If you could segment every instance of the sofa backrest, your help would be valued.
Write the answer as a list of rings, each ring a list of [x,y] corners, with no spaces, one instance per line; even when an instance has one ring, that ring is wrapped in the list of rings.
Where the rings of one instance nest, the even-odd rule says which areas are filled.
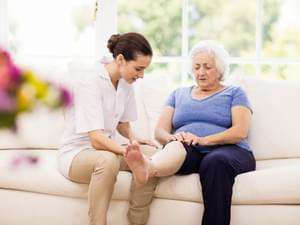
[[[266,80],[244,76],[235,80],[235,83],[243,87],[249,97],[253,110],[252,122],[249,137],[250,144],[254,152],[256,159],[295,158],[300,156],[300,106],[299,102],[300,94],[300,83],[295,81],[286,81]]]
[[[245,76],[235,77],[228,84],[241,86],[246,92],[252,105],[253,113],[249,138],[250,145],[257,160],[283,158],[295,158],[300,157],[300,104],[297,102],[300,97],[300,82],[266,80]],[[155,123],[156,125],[162,107],[170,92],[169,88],[161,82],[155,82],[156,85],[147,83],[147,80],[143,80],[140,85],[140,88],[137,94],[142,102],[138,104],[144,107],[143,111],[146,113],[146,117],[140,118],[135,124],[141,127],[141,124],[146,124],[148,119],[149,138],[153,138]]]
[[[297,102],[300,97],[300,82],[277,81],[265,80],[243,76],[236,78],[229,83],[242,86],[248,95],[254,112],[249,137],[250,144],[257,160],[283,158],[293,158],[300,157],[300,104]],[[7,148],[54,148],[58,147],[64,124],[63,113],[60,111],[50,112],[45,109],[40,109],[31,114],[25,115],[19,118],[19,128],[18,133],[0,130],[0,149]],[[172,89],[167,85],[168,82],[165,76],[153,76],[151,79],[147,77],[141,81],[138,81],[135,85],[139,120],[133,123],[134,130],[142,137],[154,140],[154,129],[163,106]],[[117,138],[123,143],[124,139]],[[74,73],[71,68],[70,73]]]
[[[12,132],[14,131],[0,129],[0,149],[15,148],[58,148],[64,127],[64,120],[63,109],[52,111],[45,108],[39,108],[30,113],[23,114],[18,117],[17,126],[18,127],[17,132]],[[32,69],[43,78],[47,80],[48,79],[67,88],[71,88],[72,84],[77,80],[79,76],[84,76],[91,69],[94,62],[90,61],[84,61],[72,61],[67,64],[69,65],[64,64],[46,63],[45,65],[35,66]]]
[[[141,80],[136,83],[135,88],[136,97],[138,109],[138,120],[132,124],[133,128],[140,134],[140,132],[147,138],[155,142],[154,134],[154,130],[162,110],[167,98],[172,90],[168,85],[168,81],[163,77],[155,77],[154,74],[151,78],[148,77]]]
[[[50,111],[45,108],[40,108],[31,113],[21,115],[18,119],[18,127],[17,131],[6,130],[0,129],[0,149],[8,149],[39,148],[37,149],[43,148],[47,149],[52,148],[57,148],[59,145],[60,138],[62,134],[64,123],[64,119],[62,110]]]

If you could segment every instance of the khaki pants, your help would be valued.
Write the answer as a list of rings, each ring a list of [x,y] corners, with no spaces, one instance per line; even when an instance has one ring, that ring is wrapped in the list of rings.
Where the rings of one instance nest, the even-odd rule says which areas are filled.
[[[123,157],[108,151],[91,149],[89,150],[85,150],[76,155],[72,162],[69,174],[70,180],[81,183],[89,183],[88,196],[90,225],[106,225],[106,216],[116,180],[117,175],[120,170],[129,171],[129,169]],[[140,224],[146,224],[149,216],[149,209],[152,198],[157,182],[157,178],[150,178],[148,183],[144,185],[138,184],[132,180],[131,187],[130,209],[129,207],[128,217],[131,223]],[[147,157],[152,155],[158,150],[150,146],[142,145],[141,148],[142,151]]]

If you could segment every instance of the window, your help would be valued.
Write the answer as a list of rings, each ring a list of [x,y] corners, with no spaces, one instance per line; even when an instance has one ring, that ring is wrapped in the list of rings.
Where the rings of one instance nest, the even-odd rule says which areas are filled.
[[[189,50],[200,39],[215,39],[222,42],[231,55],[231,74],[243,74],[274,79],[291,79],[300,80],[300,75],[296,75],[300,65],[300,46],[299,35],[300,15],[297,10],[300,6],[300,2],[296,0],[264,0],[248,1],[230,0],[226,1],[218,0],[209,1],[203,0],[158,0],[154,1],[148,0],[141,1],[137,0],[118,0],[117,10],[118,12],[118,32],[134,31],[141,32],[149,38],[154,48],[155,58],[149,73],[168,73],[175,84],[189,82],[190,78],[187,72],[186,62]],[[171,71],[174,64],[180,64]]]
[[[189,50],[199,39],[215,39],[222,42],[231,55],[231,74],[243,74],[271,79],[300,80],[299,70],[300,66],[300,29],[300,15],[297,10],[300,6],[300,0],[261,0],[251,1],[229,0],[213,0],[209,1],[203,0],[129,0],[98,0],[98,9],[96,21],[93,21],[95,0],[50,0],[29,0],[25,1],[11,0],[0,0],[0,43],[7,45],[17,58],[39,60],[52,60],[65,61],[69,59],[90,59],[98,58],[103,54],[107,53],[106,42],[112,33],[134,31],[143,33],[150,41],[154,50],[154,59],[147,73],[166,75],[174,85],[190,82],[191,78],[188,74],[188,70],[186,62]]]
[[[9,31],[9,41],[10,47],[16,54],[33,57],[47,56],[56,57],[67,57],[72,56],[91,57],[94,53],[93,8],[93,1],[89,0],[79,0],[81,1],[66,0],[62,1],[58,0],[28,0],[24,1],[14,0],[8,0],[8,7]]]
[[[94,13],[94,0],[66,0],[62,1],[58,0],[28,0],[24,1],[14,0],[0,0],[0,5],[4,6],[5,15],[0,15],[0,28],[3,24],[7,26],[6,37],[0,37],[5,46],[8,47],[17,62],[27,66],[34,65],[33,67],[49,64],[61,65],[66,64],[69,60],[80,59],[93,59],[95,50]]]

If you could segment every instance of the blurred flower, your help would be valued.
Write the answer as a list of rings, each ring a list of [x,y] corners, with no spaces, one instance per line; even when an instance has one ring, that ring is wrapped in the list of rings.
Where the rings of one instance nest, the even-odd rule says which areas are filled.
[[[10,165],[11,169],[17,169],[21,167],[35,166],[38,163],[39,159],[37,156],[30,155],[22,153],[19,153],[15,155],[16,156],[12,158]]]
[[[40,79],[33,71],[27,70],[23,70],[17,67],[12,60],[8,52],[0,48],[0,128],[9,128],[16,129],[16,120],[18,115],[23,112],[30,112],[38,105],[43,105],[51,109],[55,109],[71,105],[72,99],[68,91],[68,90],[53,83]]]

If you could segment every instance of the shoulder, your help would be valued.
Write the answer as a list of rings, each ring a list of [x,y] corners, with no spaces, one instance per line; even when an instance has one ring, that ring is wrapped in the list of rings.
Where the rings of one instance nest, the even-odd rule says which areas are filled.
[[[175,89],[169,96],[169,98],[167,100],[167,105],[169,105],[173,107],[175,107],[175,105],[179,102],[180,102],[184,99],[186,99],[186,95],[187,97],[189,92],[190,94],[190,91],[191,87],[182,87]]]
[[[229,93],[233,96],[246,95],[245,91],[241,88],[243,87],[238,86],[230,85],[225,87],[225,92]]]
[[[96,63],[92,65],[83,72],[80,75],[76,83],[81,86],[97,86],[102,83],[105,83],[109,81],[106,70],[103,64],[96,62],[98,63]]]
[[[245,91],[239,86],[230,86],[229,91],[231,92],[232,106],[239,105],[245,106],[249,108],[252,111],[250,102],[248,97]]]
[[[189,94],[191,90],[192,86],[188,86],[190,87],[180,87],[176,89],[172,92],[172,95],[178,96],[185,95]]]

